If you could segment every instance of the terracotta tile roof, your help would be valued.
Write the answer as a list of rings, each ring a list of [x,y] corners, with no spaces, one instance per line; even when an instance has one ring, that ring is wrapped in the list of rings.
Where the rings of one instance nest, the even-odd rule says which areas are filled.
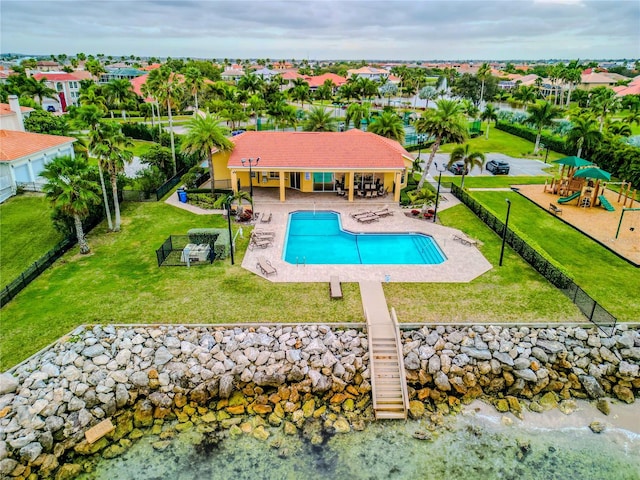
[[[78,78],[68,73],[38,73],[32,76],[37,80],[44,78],[49,81],[78,81]]]
[[[76,139],[72,137],[59,136],[7,130],[0,130],[0,161],[11,161],[16,160],[37,152],[76,141]]]
[[[290,80],[298,78],[308,78],[296,72],[292,71],[288,71],[281,74],[281,78],[285,80]]]
[[[149,71],[159,68],[163,65],[159,63],[154,63],[141,68],[140,69],[140,70]]]
[[[132,89],[138,96],[142,96],[141,89],[142,85],[146,83],[149,73],[142,75],[129,80],[132,85]],[[150,97],[149,99],[145,99],[145,101],[151,101]]]
[[[13,114],[16,113],[12,111],[9,104],[1,103],[0,104],[0,116]],[[22,112],[30,112],[34,110],[33,108],[21,106],[20,108]]]
[[[595,73],[582,74],[581,79],[581,84],[614,84],[618,81],[609,76],[602,73],[594,72]]]
[[[405,158],[411,159],[410,155],[399,143],[374,134],[353,129],[345,132],[247,132],[234,136],[231,140],[235,145],[228,162],[228,168],[243,168],[241,158],[260,158],[260,169],[332,170],[345,169],[380,170],[396,170],[405,168]]]
[[[92,74],[90,72],[83,70],[76,70],[72,72],[69,74],[79,80],[89,80],[93,78]]]
[[[629,95],[640,95],[640,82],[636,83],[632,83],[627,86],[614,87],[613,90],[616,91],[618,97]]]
[[[345,78],[333,73],[327,73],[317,76],[307,77],[307,80],[311,88],[322,86],[326,80],[332,80],[335,85],[339,87],[345,84],[347,80]]]

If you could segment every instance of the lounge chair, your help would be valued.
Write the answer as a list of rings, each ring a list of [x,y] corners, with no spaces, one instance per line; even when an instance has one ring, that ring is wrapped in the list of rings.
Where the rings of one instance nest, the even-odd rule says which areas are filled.
[[[250,242],[249,247],[252,250],[256,248],[266,248],[272,245],[272,243],[271,239],[265,238],[259,238],[253,237]]]
[[[372,212],[369,210],[359,210],[361,211],[354,212],[350,214],[351,217],[355,219],[356,219],[359,217],[366,216],[370,216]]]
[[[370,223],[376,221],[378,221],[380,217],[376,215],[372,214],[371,214],[367,216],[361,216],[356,218],[358,222],[363,223]]]
[[[273,266],[269,260],[262,256],[260,256],[257,260],[256,268],[264,275],[268,277],[269,275],[273,274],[277,274],[277,270]]]
[[[374,210],[372,213],[380,217],[390,216],[394,215],[392,214],[394,213],[387,208],[382,208],[384,209]]]
[[[251,234],[252,238],[261,239],[271,239],[275,238],[275,232],[271,231],[261,230],[253,230]]]
[[[261,214],[260,221],[262,223],[269,223],[271,220],[272,216],[271,212],[265,212]]]
[[[458,241],[464,245],[470,246],[474,246],[478,244],[477,240],[472,239],[467,237],[454,234],[453,239]]]

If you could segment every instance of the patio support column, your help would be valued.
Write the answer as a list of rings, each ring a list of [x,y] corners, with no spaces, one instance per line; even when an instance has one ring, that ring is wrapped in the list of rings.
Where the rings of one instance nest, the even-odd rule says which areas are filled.
[[[280,200],[281,202],[285,202],[285,172],[280,170],[279,175],[279,188]]]
[[[232,170],[231,173],[231,184],[232,190],[234,194],[237,193],[238,188],[237,187],[237,174],[235,170]]]
[[[400,201],[400,193],[402,188],[401,181],[402,177],[402,173],[398,171],[395,175],[394,196],[394,202],[397,202],[396,203]]]
[[[348,201],[353,203],[354,199],[354,183],[355,173],[356,172],[352,171],[347,173],[348,179]]]

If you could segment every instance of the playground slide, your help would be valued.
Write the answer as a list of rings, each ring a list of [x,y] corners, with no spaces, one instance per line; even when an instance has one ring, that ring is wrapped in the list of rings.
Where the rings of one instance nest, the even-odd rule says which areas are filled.
[[[604,195],[600,195],[598,198],[600,201],[602,206],[608,211],[614,211],[615,209]]]
[[[567,203],[579,197],[581,193],[582,192],[578,191],[567,197],[562,197],[557,200],[558,203],[563,204]]]

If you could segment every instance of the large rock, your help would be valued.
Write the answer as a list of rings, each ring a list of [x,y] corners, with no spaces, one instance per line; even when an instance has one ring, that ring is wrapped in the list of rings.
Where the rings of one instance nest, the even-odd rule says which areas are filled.
[[[313,392],[324,392],[330,389],[332,385],[332,380],[328,377],[315,370],[309,370],[308,375],[312,382]]]
[[[4,373],[0,374],[0,395],[3,395],[14,392],[18,389],[19,385],[19,381],[9,373]]]
[[[156,350],[154,361],[154,364],[159,366],[164,365],[170,361],[174,357],[165,346],[162,346]]]
[[[228,374],[221,376],[219,383],[219,394],[220,398],[227,399],[231,394],[233,390],[234,386],[234,379],[233,375]]]
[[[435,375],[434,382],[438,389],[442,391],[450,391],[451,389],[451,385],[447,376],[447,375],[440,371],[438,371]]]
[[[420,367],[420,360],[418,356],[415,352],[412,351],[408,353],[408,354],[404,359],[404,364],[406,369],[411,370],[418,370]]]
[[[588,395],[592,398],[597,399],[606,395],[602,387],[596,378],[592,376],[586,375],[578,377]]]

